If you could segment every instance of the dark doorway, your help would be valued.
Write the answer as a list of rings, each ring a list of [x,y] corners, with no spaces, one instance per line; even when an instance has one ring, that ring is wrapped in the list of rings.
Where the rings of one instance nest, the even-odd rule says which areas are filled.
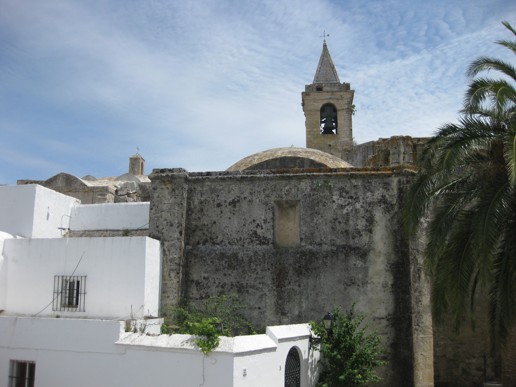
[[[300,358],[297,350],[293,346],[290,350],[287,356],[285,366],[285,387],[300,387]]]

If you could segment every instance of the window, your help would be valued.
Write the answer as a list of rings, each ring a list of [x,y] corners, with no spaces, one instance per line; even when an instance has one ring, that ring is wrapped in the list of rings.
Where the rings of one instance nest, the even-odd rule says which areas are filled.
[[[53,309],[55,311],[85,311],[86,278],[86,276],[57,276],[54,277],[54,286]]]
[[[36,366],[35,362],[28,361],[10,360],[9,381],[8,387],[33,387],[35,379],[35,370]]]

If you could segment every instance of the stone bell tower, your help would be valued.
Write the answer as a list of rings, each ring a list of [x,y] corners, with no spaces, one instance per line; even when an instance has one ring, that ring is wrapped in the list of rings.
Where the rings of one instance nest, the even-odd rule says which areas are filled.
[[[306,136],[306,144],[307,148],[317,149],[349,161],[352,148],[352,119],[354,90],[350,89],[350,83],[341,83],[327,47],[326,40],[323,41],[323,48],[313,83],[305,86],[305,90],[302,94],[302,105],[305,116]]]

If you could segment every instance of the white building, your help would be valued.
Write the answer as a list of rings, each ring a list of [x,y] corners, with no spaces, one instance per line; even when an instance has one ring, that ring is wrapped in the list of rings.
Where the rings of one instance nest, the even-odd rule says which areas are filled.
[[[0,385],[15,386],[103,386],[119,384],[126,386],[203,386],[207,387],[244,386],[285,386],[287,378],[295,386],[314,386],[318,354],[309,349],[310,332],[306,324],[274,327],[268,327],[265,335],[222,337],[219,347],[205,357],[189,335],[159,335],[162,320],[159,316],[161,264],[159,241],[145,236],[95,236],[123,231],[124,235],[148,227],[149,203],[132,203],[81,205],[78,200],[37,185],[24,185],[10,187],[0,187]]]

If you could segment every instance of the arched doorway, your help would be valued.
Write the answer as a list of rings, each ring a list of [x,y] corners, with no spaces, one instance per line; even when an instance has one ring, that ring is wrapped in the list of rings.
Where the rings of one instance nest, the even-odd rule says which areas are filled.
[[[286,359],[285,366],[285,387],[300,387],[300,359],[299,354],[295,347],[292,347],[289,352]]]

